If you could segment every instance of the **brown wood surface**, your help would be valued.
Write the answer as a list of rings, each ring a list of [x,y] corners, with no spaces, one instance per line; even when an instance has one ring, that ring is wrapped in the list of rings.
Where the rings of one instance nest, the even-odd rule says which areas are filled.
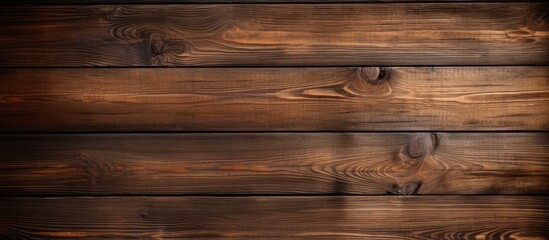
[[[4,238],[26,239],[61,238],[148,238],[152,239],[175,238],[201,238],[238,237],[261,238],[271,237],[284,238],[305,238],[324,237],[330,239],[353,238],[384,239],[544,239],[548,235],[549,211],[546,197],[524,196],[495,196],[489,197],[475,196],[379,197],[333,197],[127,197],[95,198],[0,198],[0,236]]]
[[[389,3],[392,2],[478,2],[478,0],[88,0],[89,3],[102,4],[127,3],[318,3],[354,3],[352,2],[360,3],[381,2],[385,2]],[[483,2],[541,2],[544,0],[483,0]],[[81,1],[79,0],[64,0],[67,1]]]
[[[292,130],[323,131],[392,130],[549,130],[549,67],[397,67],[389,68],[363,67],[357,68],[171,68],[140,69],[136,68],[84,69],[0,69],[0,131],[7,132],[34,131],[277,131]]]
[[[19,5],[36,4],[40,5],[59,4],[88,4],[92,2],[89,0],[2,0],[0,3],[4,5]],[[140,1],[142,0],[138,0],[136,1]],[[109,4],[107,3],[105,2],[105,4]]]
[[[495,239],[534,240],[549,239],[549,65],[549,4],[542,1],[474,0],[31,0],[3,0],[0,7],[0,239],[188,239],[246,238],[251,239]]]
[[[0,66],[329,66],[400,65],[524,65],[549,64],[549,40],[548,3],[523,2],[519,3],[413,3],[335,4],[233,4],[209,5],[192,4],[186,5],[92,5],[40,6],[5,6],[0,9]]]
[[[361,3],[384,2],[388,3],[393,2],[475,2],[479,0],[2,0],[2,4],[16,5],[35,4],[43,5],[54,4],[144,4],[154,3],[157,4],[168,4],[166,3],[175,4],[200,3],[204,4],[209,3],[340,3],[338,4],[347,3]],[[483,2],[543,2],[543,0],[483,0]]]
[[[290,133],[284,134],[262,133],[203,133],[199,134],[138,134],[0,135],[0,193],[5,194],[53,195],[58,194],[133,194],[312,194],[545,194],[549,189],[549,135],[545,133]]]

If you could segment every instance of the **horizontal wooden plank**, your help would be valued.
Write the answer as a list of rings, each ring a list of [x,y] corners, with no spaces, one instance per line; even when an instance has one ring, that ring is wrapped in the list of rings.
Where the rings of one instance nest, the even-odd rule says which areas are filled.
[[[35,4],[40,5],[59,4],[87,4],[92,2],[89,0],[2,0],[2,4],[5,5],[22,5]],[[105,4],[107,4],[106,1]]]
[[[136,68],[82,69],[0,69],[0,131],[9,132],[34,131],[237,131],[291,130],[301,131],[410,130],[549,130],[549,67],[397,67],[389,68],[363,67],[359,68],[183,68],[142,69]]]
[[[390,2],[474,2],[479,0],[3,0],[2,4],[16,5],[35,4],[41,5],[56,4],[152,4],[176,4],[199,3],[205,4],[212,3],[340,3],[338,4],[347,3],[355,3]],[[483,0],[483,2],[515,2],[518,0]],[[542,0],[519,0],[519,2],[542,2]]]
[[[354,197],[122,197],[100,198],[0,198],[0,237],[8,239],[81,238],[219,238],[223,237],[254,238],[276,237],[281,238],[324,238],[413,239],[543,239],[549,235],[549,210],[547,197],[517,196],[469,197],[455,196],[403,197]]]
[[[336,3],[340,4],[345,3],[359,3],[382,2],[474,2],[479,0],[87,0],[91,3],[98,3],[102,4],[117,3]],[[483,2],[541,2],[544,0],[483,0]],[[63,0],[66,1],[80,1],[78,0]],[[50,1],[58,1],[56,0],[47,0]]]
[[[180,5],[101,5],[31,6],[6,6],[0,9],[0,59],[0,66],[313,66],[346,65],[351,66],[382,65],[518,65],[549,64],[549,31],[547,3],[524,2],[520,3],[468,3],[318,4],[260,4],[202,5],[198,4]]]
[[[287,194],[543,194],[549,190],[549,133],[302,133],[280,134],[258,133],[213,134],[145,134],[39,135],[0,135],[0,193],[5,194],[59,195],[76,194],[94,195],[99,194]]]

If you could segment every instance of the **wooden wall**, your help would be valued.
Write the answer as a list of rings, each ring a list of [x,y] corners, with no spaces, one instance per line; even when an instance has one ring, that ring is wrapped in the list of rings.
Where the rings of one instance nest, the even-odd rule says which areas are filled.
[[[323,0],[4,0],[0,8],[0,221],[0,239],[236,238],[415,239],[549,239],[549,7],[548,3],[532,1],[348,0],[343,2]]]

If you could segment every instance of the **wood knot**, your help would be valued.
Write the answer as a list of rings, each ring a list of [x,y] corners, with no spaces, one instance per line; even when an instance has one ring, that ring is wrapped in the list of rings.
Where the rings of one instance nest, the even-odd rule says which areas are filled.
[[[410,181],[401,186],[400,186],[396,189],[396,193],[400,194],[401,195],[411,195],[416,194],[421,186],[421,182],[419,181]]]
[[[140,214],[141,219],[146,220],[148,218],[149,214],[148,212],[144,211]]]
[[[182,40],[164,39],[157,37],[152,37],[149,41],[150,46],[150,50],[151,56],[150,54],[151,61],[153,65],[164,65],[168,64],[169,65],[172,58],[176,58],[181,55],[185,53],[189,48],[188,43]]]
[[[108,20],[115,20],[119,17],[123,16],[123,11],[122,7],[118,6],[111,6],[107,8],[105,12],[105,18]]]
[[[423,160],[430,156],[430,154],[434,151],[438,144],[438,136],[433,133],[423,133],[419,134],[414,134],[409,137],[408,144],[401,148],[398,154],[399,163],[403,166],[408,167],[414,167],[423,162]]]
[[[371,67],[361,67],[360,70],[360,74],[364,80],[370,83],[377,84],[387,81],[388,81],[391,72],[389,68]]]
[[[418,134],[411,137],[410,142],[407,148],[407,152],[410,157],[415,159],[422,158],[426,156],[432,152],[436,147],[437,143],[437,137],[435,134],[431,133],[426,133],[428,134]]]

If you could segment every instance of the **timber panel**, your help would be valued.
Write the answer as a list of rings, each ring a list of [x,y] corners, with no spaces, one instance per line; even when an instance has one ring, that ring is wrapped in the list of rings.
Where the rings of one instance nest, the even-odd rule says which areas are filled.
[[[395,67],[388,68],[363,67],[359,68],[165,68],[36,69],[0,69],[0,130],[5,132],[110,131],[319,131],[410,130],[549,130],[549,67]]]
[[[335,196],[327,197],[152,197],[70,198],[0,198],[0,225],[0,236],[7,238],[127,238],[219,238],[223,237],[240,238],[266,238],[270,237],[313,238],[424,239],[513,239],[543,239],[549,233],[546,227],[549,223],[547,217],[548,212],[547,197],[523,196],[509,197],[455,196],[405,197],[364,197]]]
[[[74,5],[52,6],[6,6],[1,9],[0,20],[0,32],[7,33],[0,36],[0,66],[335,66],[394,65],[533,65],[549,63],[549,31],[547,18],[548,4],[525,2],[521,3],[445,3],[301,4],[139,5]]]

